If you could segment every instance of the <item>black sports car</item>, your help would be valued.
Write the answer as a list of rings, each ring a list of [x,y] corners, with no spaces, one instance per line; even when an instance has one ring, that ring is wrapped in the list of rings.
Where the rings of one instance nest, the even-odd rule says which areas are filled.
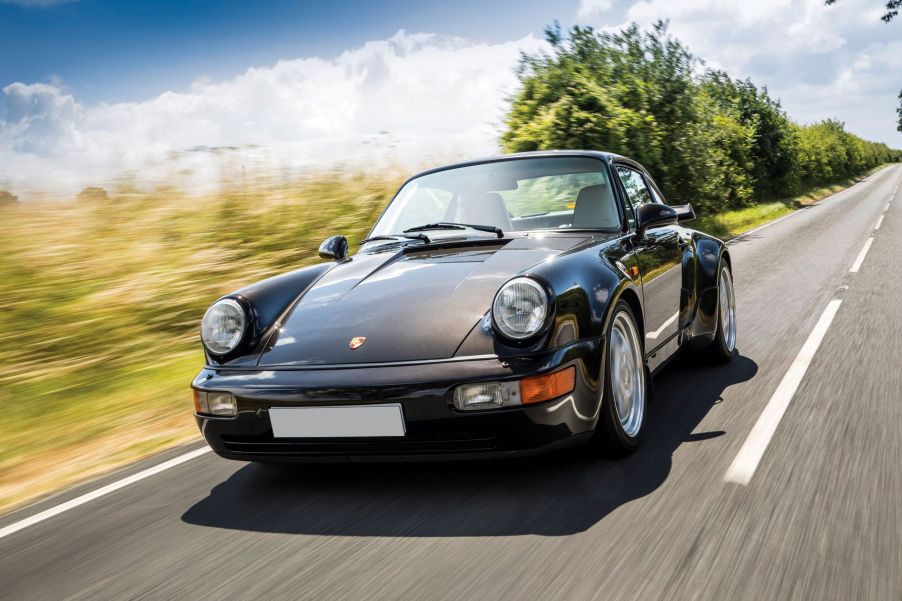
[[[701,353],[713,361],[728,361],[735,351],[736,328],[730,256],[722,241],[680,225],[695,216],[690,205],[669,206],[644,167],[626,157],[591,151],[553,151],[509,155],[448,165],[412,176],[399,190],[353,257],[343,236],[327,238],[318,251],[327,261],[251,285],[217,300],[204,315],[201,331],[208,363],[193,381],[196,419],[208,443],[220,456],[242,460],[353,460],[476,457],[534,452],[585,442],[617,455],[634,451],[641,438],[654,372],[680,349]]]

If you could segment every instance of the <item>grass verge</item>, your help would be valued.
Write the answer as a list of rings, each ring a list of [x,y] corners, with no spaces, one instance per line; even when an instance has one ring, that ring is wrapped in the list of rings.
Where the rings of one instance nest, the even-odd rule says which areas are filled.
[[[860,176],[835,183],[828,186],[813,188],[800,195],[786,199],[759,203],[740,209],[722,212],[714,215],[704,215],[689,224],[689,226],[724,240],[728,240],[790,213],[799,208],[813,204],[851,186],[886,166],[881,165]]]
[[[219,296],[248,283],[317,261],[316,249],[325,237],[342,232],[354,243],[364,235],[402,178],[389,173],[376,176],[337,174],[284,183],[258,182],[205,197],[191,196],[169,188],[143,194],[126,188],[79,200],[0,206],[0,435],[0,510],[5,510],[101,474],[180,442],[198,438],[189,391],[190,381],[204,363],[196,332],[205,307]]]

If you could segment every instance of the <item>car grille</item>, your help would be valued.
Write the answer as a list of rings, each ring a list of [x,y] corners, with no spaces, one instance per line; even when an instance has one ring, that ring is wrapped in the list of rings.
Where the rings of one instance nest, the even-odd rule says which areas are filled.
[[[496,438],[490,433],[456,432],[454,433],[443,433],[408,435],[402,438],[358,439],[275,439],[271,436],[242,437],[234,436],[222,436],[226,451],[260,455],[394,455],[489,451],[496,448]]]

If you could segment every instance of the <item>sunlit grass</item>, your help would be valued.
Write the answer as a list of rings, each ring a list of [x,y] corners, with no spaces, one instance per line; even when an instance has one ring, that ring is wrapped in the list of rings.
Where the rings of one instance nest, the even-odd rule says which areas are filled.
[[[882,168],[880,165],[857,178],[846,180],[822,187],[812,188],[795,197],[776,201],[759,203],[741,209],[726,211],[712,215],[704,215],[686,225],[725,240],[732,238],[790,213],[794,210],[807,205],[812,204],[849,186]]]
[[[211,300],[242,285],[317,261],[316,248],[327,235],[345,233],[353,244],[363,237],[401,180],[400,176],[325,176],[282,184],[254,184],[199,198],[168,189],[147,193],[109,190],[109,198],[0,207],[0,432],[0,507],[7,506],[196,435],[188,384],[204,360],[196,337],[199,320]]]
[[[688,223],[687,226],[705,232],[722,239],[729,239],[765,223],[794,211],[792,204],[781,201],[774,202],[764,203],[741,209],[728,211],[716,215],[704,216],[693,222]]]

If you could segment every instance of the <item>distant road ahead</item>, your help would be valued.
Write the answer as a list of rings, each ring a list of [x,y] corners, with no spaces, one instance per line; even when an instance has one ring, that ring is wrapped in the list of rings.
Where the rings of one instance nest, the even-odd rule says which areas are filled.
[[[228,462],[207,453],[0,539],[0,598],[9,600],[196,599],[600,599],[902,599],[902,189],[902,166],[893,166],[835,196],[731,243],[738,301],[739,357],[723,369],[678,364],[658,376],[645,442],[638,454],[620,462],[592,461],[572,452],[516,462],[272,468]],[[182,448],[1,519],[1,529],[186,451]]]

